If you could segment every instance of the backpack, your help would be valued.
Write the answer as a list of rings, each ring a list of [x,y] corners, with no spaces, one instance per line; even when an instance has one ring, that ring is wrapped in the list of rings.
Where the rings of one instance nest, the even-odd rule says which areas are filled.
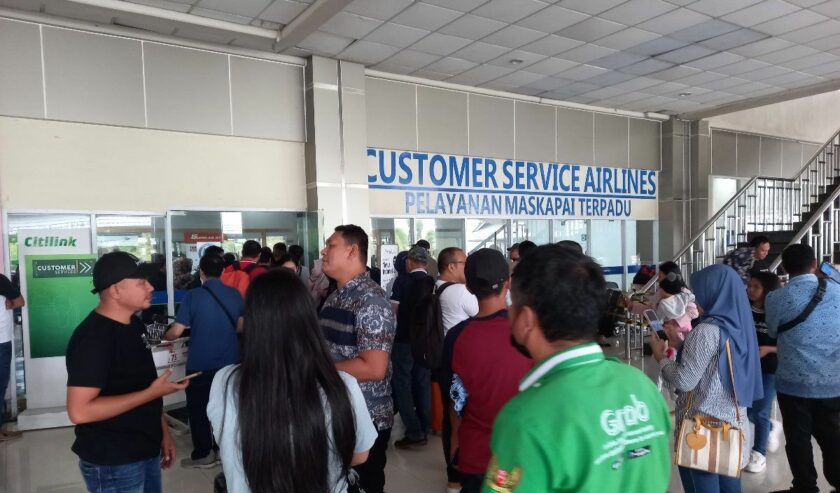
[[[435,282],[433,278],[429,277],[418,286],[418,302],[416,306],[410,332],[411,349],[414,362],[423,367],[435,370],[442,366],[442,358],[444,335],[440,296],[444,290],[455,283],[447,282],[435,289]]]
[[[260,266],[255,263],[248,265],[243,268],[238,261],[231,265],[232,269],[228,271],[223,272],[220,278],[223,284],[234,288],[238,290],[244,299],[248,287],[250,282],[250,274],[252,271]]]

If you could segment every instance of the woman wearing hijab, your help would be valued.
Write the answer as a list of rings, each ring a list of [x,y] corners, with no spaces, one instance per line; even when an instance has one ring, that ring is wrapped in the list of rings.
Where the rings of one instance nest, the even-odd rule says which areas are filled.
[[[718,264],[694,273],[691,277],[691,283],[701,314],[698,325],[686,335],[685,341],[672,340],[671,345],[679,348],[677,362],[664,358],[667,342],[652,334],[651,343],[654,357],[660,365],[663,380],[679,392],[676,404],[676,423],[681,423],[685,418],[700,414],[714,417],[739,429],[746,435],[750,431],[745,403],[752,403],[763,395],[759,354],[749,301],[740,278],[732,268]],[[685,493],[740,493],[740,478],[728,477],[688,468],[678,467]],[[747,465],[749,458],[749,447],[743,446],[741,468]],[[728,340],[732,356],[733,372],[730,372],[726,346]],[[736,413],[735,394],[739,405]],[[689,393],[693,394],[689,408]],[[750,442],[745,435],[745,444]]]

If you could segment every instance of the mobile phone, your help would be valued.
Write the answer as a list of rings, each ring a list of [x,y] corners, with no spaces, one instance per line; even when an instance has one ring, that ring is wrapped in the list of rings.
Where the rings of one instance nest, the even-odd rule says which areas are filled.
[[[203,372],[199,371],[185,376],[185,377],[174,382],[175,383],[180,384],[185,382],[202,374]]]
[[[647,309],[642,313],[647,320],[650,326],[657,334],[660,339],[667,339],[667,336],[663,329],[663,323],[658,317],[655,311],[651,309]]]
[[[840,283],[840,272],[833,265],[828,262],[822,262],[820,266],[821,272],[828,278],[835,282]]]

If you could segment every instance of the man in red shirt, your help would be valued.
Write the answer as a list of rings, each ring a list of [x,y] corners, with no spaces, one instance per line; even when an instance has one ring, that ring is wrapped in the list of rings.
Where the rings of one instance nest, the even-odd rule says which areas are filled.
[[[519,352],[512,344],[505,300],[509,287],[509,267],[502,253],[494,249],[484,248],[467,257],[465,272],[467,289],[478,298],[479,310],[476,316],[457,325],[448,332],[444,344],[444,365],[452,374],[450,393],[453,401],[449,411],[453,417],[452,435],[453,463],[461,473],[462,493],[480,492],[486,470],[491,459],[490,438],[495,417],[506,403],[518,393],[519,383],[533,365],[532,360]]]

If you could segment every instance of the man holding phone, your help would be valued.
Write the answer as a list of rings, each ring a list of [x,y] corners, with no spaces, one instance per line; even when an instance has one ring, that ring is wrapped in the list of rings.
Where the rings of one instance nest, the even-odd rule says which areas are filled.
[[[79,467],[89,491],[142,491],[152,493],[161,492],[161,467],[168,468],[174,463],[176,450],[163,414],[163,396],[185,389],[189,383],[170,382],[171,370],[158,377],[150,348],[145,341],[145,327],[135,313],[150,306],[153,288],[146,279],[156,270],[138,262],[136,258],[126,252],[112,252],[102,256],[93,267],[93,293],[99,294],[100,303],[76,328],[69,342],[66,354],[68,376],[67,409],[71,421],[75,424],[76,439],[71,449],[80,457]]]

